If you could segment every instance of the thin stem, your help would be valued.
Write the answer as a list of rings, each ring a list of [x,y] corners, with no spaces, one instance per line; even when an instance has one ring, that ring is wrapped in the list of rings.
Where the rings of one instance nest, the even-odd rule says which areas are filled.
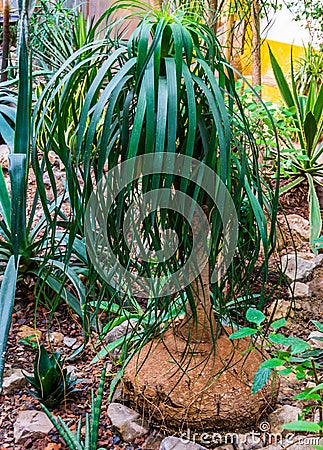
[[[314,376],[314,378],[316,386],[319,385],[320,381],[318,376],[316,366],[313,358],[310,358]],[[322,422],[323,420],[323,402],[322,400],[318,400],[317,402],[319,406],[319,414],[320,422]],[[321,398],[322,398],[323,392],[321,389],[318,393],[320,397]]]

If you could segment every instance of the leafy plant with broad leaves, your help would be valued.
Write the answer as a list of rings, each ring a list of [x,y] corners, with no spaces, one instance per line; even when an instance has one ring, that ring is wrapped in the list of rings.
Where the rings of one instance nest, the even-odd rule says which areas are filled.
[[[34,362],[34,376],[25,375],[26,380],[30,383],[33,389],[27,389],[30,395],[49,408],[52,408],[59,404],[71,394],[77,391],[75,385],[81,381],[67,372],[67,369],[63,367],[64,362],[59,352],[55,352],[50,357],[43,344],[40,344],[38,354]]]
[[[294,399],[311,402],[303,409],[303,415],[307,415],[312,411],[318,411],[319,415],[319,423],[310,422],[305,420],[300,420],[296,422],[285,424],[283,428],[295,431],[299,431],[318,432],[323,430],[323,378],[322,374],[323,364],[323,350],[319,344],[323,339],[320,335],[312,337],[312,341],[317,341],[318,345],[293,336],[286,336],[278,331],[286,325],[286,319],[282,319],[275,321],[270,324],[271,331],[267,334],[268,326],[264,324],[265,320],[265,316],[261,311],[251,308],[247,310],[246,319],[253,325],[250,327],[244,327],[235,332],[230,335],[230,339],[238,339],[250,336],[255,346],[259,346],[258,342],[266,343],[270,357],[263,362],[258,369],[254,377],[252,388],[253,395],[262,388],[273,374],[282,376],[286,376],[292,373],[295,374],[297,379],[315,383],[314,387],[304,388],[302,392],[296,395]],[[312,321],[318,331],[323,333],[323,325],[317,321]],[[314,448],[322,448],[318,446]]]
[[[268,177],[276,178],[277,146],[279,143],[280,154],[284,154],[284,165],[280,167],[281,175],[285,175],[289,177],[293,163],[293,159],[288,159],[289,149],[293,147],[292,138],[297,130],[294,125],[292,117],[293,115],[288,108],[276,104],[270,101],[259,101],[258,95],[262,87],[252,88],[244,86],[249,82],[246,80],[237,80],[236,87],[244,112],[250,124],[250,128],[260,149],[261,164]]]
[[[94,392],[91,393],[91,414],[86,413],[85,424],[85,436],[83,440],[82,435],[82,416],[79,420],[76,434],[69,429],[68,426],[61,417],[55,418],[46,407],[42,403],[42,408],[54,426],[57,430],[67,446],[68,449],[73,450],[105,450],[97,447],[98,437],[98,433],[100,422],[100,417],[106,371],[106,366],[104,366],[101,377],[96,398],[94,396]]]
[[[279,191],[283,193],[305,181],[308,181],[309,195],[310,243],[313,249],[315,249],[314,242],[321,234],[322,226],[322,221],[319,202],[315,186],[321,183],[320,179],[323,174],[323,165],[320,161],[320,157],[323,153],[323,145],[321,141],[323,134],[323,84],[316,93],[316,86],[312,83],[307,95],[301,95],[297,92],[297,88],[295,83],[293,61],[291,57],[291,83],[290,87],[275,57],[269,48],[271,62],[275,78],[284,102],[292,114],[292,119],[297,130],[296,134],[299,147],[299,150],[293,147],[287,155],[293,162],[290,175],[293,179]],[[286,153],[282,153],[282,164],[286,157]]]

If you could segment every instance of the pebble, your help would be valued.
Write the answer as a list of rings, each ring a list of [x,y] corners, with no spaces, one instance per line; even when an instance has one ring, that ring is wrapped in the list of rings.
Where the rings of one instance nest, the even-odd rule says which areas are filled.
[[[314,331],[312,332],[311,332],[308,338],[310,344],[315,347],[319,349],[323,349],[323,333],[318,331]]]
[[[316,267],[316,263],[305,259],[300,257],[296,257],[295,254],[288,254],[281,257],[282,268],[285,272],[286,277],[288,278],[290,282],[298,281],[303,282],[309,280],[312,274],[315,267]]]
[[[192,441],[186,440],[172,436],[169,436],[162,440],[160,448],[160,450],[206,450],[206,447],[204,447],[199,444]]]
[[[126,442],[133,442],[137,438],[142,437],[148,433],[150,429],[143,425],[143,421],[139,414],[135,411],[119,403],[110,403],[107,412],[110,419],[111,423],[118,431],[121,435],[123,440]]]
[[[8,370],[7,370],[5,374],[3,379],[2,390],[2,394],[7,395],[11,394],[12,393],[17,390],[18,390],[26,385],[26,380],[23,373],[22,373],[21,369],[17,368],[12,368]]]
[[[282,425],[291,422],[297,421],[299,416],[302,412],[300,408],[294,406],[288,405],[284,405],[271,413],[268,417],[268,421],[270,425],[270,432],[274,434],[280,434],[284,435],[289,433],[289,431],[282,428]]]
[[[14,425],[14,439],[16,444],[22,444],[32,437],[33,440],[45,437],[49,433],[53,427],[52,423],[50,421],[44,412],[33,410],[26,410],[19,412]]]
[[[70,348],[71,348],[76,344],[77,340],[76,338],[66,337],[64,337],[63,340],[64,345],[65,345]]]

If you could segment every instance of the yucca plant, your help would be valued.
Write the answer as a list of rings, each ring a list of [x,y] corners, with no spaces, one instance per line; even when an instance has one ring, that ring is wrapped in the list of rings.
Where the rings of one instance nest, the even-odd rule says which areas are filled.
[[[82,434],[82,419],[80,417],[76,434],[72,432],[64,421],[58,416],[56,420],[43,403],[42,408],[66,444],[68,449],[73,450],[105,450],[97,447],[99,424],[100,426],[100,417],[106,370],[106,366],[104,366],[101,376],[96,398],[94,398],[94,391],[91,392],[91,414],[86,413],[85,426],[85,435],[83,439]]]
[[[104,170],[118,167],[118,163],[153,153],[153,174],[146,175],[142,172],[122,190],[109,210],[99,237],[105,233],[119,263],[137,275],[149,278],[176,272],[187,260],[193,249],[192,234],[196,226],[169,209],[145,217],[140,233],[131,235],[142,246],[141,238],[156,253],[163,245],[158,231],[170,228],[178,234],[180,246],[171,257],[159,265],[135,255],[127,245],[122,232],[130,205],[139,194],[166,187],[185,193],[208,211],[210,251],[209,261],[198,279],[179,291],[175,297],[187,314],[178,329],[174,325],[162,337],[145,346],[149,336],[162,334],[159,320],[141,337],[139,357],[135,356],[126,368],[124,385],[132,399],[145,410],[149,410],[156,419],[165,420],[167,425],[211,428],[224,427],[249,427],[275,399],[276,387],[267,386],[260,396],[251,398],[252,375],[250,374],[250,390],[244,381],[240,383],[237,373],[258,368],[257,357],[253,352],[246,363],[239,350],[235,350],[227,336],[251,305],[262,310],[267,300],[266,283],[268,275],[268,261],[275,242],[275,222],[278,194],[278,175],[273,189],[262,180],[258,164],[258,149],[234,86],[234,75],[222,54],[220,45],[201,15],[187,5],[164,4],[159,9],[140,2],[118,2],[109,11],[133,8],[136,12],[127,16],[128,21],[140,19],[140,23],[127,41],[116,39],[114,47],[109,48],[104,58],[94,48],[91,54],[84,48],[87,60],[81,59],[82,49],[58,71],[45,88],[39,100],[41,115],[35,116],[36,138],[45,127],[50,138],[43,147],[45,161],[48,149],[55,149],[65,167],[74,216],[73,223],[81,235],[85,235],[85,224],[91,229],[92,221],[86,222],[86,207],[96,184],[103,180]],[[179,176],[161,171],[164,162],[174,165],[178,156],[184,155],[204,164],[219,176],[231,197],[237,216],[238,237],[229,269],[220,280],[211,280],[208,267],[215,267],[224,242],[224,232],[220,213],[226,209],[225,202],[215,207],[214,201],[197,182],[181,180]],[[73,116],[74,135],[71,139],[66,119],[73,97],[93,60],[98,68],[96,76],[84,84],[84,102],[78,115]],[[161,317],[161,312],[169,311],[174,302],[174,295],[168,294],[166,285],[164,293],[150,291],[148,317],[155,310],[155,317]],[[130,283],[126,289],[115,281],[113,285],[115,292],[103,299],[107,308],[117,300],[129,305],[129,296],[140,296],[140,290]],[[91,233],[87,237],[88,247],[94,255],[94,269],[104,278],[103,264],[96,263],[95,257],[105,244],[91,239]],[[54,108],[54,115],[50,123],[46,118],[46,113]],[[251,281],[257,282],[258,292],[255,296]],[[225,390],[220,381],[222,373],[227,382]],[[65,69],[74,62],[78,62],[68,74]],[[113,277],[116,271],[114,266],[106,277]],[[214,399],[220,397],[219,407],[214,407]],[[234,392],[238,385],[240,398],[236,397]]]
[[[87,44],[93,43],[94,40],[100,38],[100,32],[102,32],[101,39],[104,35],[106,26],[104,14],[98,21],[93,18],[85,18],[83,12],[79,11],[77,7],[69,8],[65,1],[49,1],[41,0],[36,11],[31,20],[31,45],[33,49],[34,62],[36,66],[45,71],[47,80],[54,73],[79,49]]]
[[[304,49],[304,55],[296,60],[296,64],[294,76],[295,81],[297,89],[300,95],[308,95],[311,86],[317,96],[320,88],[323,83],[323,47],[316,50],[308,43],[308,47]]]
[[[51,355],[49,355],[43,344],[40,344],[38,354],[34,362],[34,376],[25,375],[26,380],[31,384],[33,390],[28,388],[27,389],[31,396],[36,399],[41,403],[49,408],[53,408],[77,390],[74,386],[81,381],[67,372],[67,369],[63,367],[64,362],[59,352],[56,352]]]
[[[323,175],[323,165],[320,161],[320,158],[323,153],[322,136],[323,138],[323,84],[319,88],[315,83],[311,83],[308,94],[303,96],[298,92],[294,77],[293,60],[291,56],[291,80],[289,85],[272,51],[269,48],[272,67],[277,84],[284,102],[291,112],[296,134],[297,143],[299,147],[291,147],[282,152],[282,163],[284,163],[284,158],[291,160],[292,164],[291,168],[288,172],[293,179],[283,187],[280,192],[282,194],[304,182],[308,182],[309,221],[310,219],[310,245],[315,252],[315,241],[320,236],[322,229],[322,220],[319,201],[316,190],[316,185],[322,184],[321,179]]]

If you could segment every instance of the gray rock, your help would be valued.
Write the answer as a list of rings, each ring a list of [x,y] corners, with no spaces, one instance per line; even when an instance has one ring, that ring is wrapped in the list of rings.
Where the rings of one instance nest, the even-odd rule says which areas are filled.
[[[286,318],[289,313],[289,317],[293,317],[294,313],[294,311],[292,306],[291,301],[287,301],[283,299],[278,299],[277,303],[277,305],[275,301],[268,309],[268,315],[270,318],[274,312],[274,314],[272,320],[274,321],[278,320],[282,318]]]
[[[104,339],[107,344],[116,341],[116,340],[125,336],[129,333],[131,333],[132,329],[136,326],[136,322],[132,320],[130,322],[126,321],[115,327],[110,331],[107,333]]]
[[[63,340],[64,345],[65,345],[70,348],[74,348],[72,347],[77,343],[77,339],[75,338],[68,337],[64,337]]]
[[[318,331],[314,331],[312,332],[311,332],[308,338],[308,341],[309,339],[311,345],[317,347],[315,348],[323,349],[323,333]]]
[[[206,450],[206,448],[197,443],[185,439],[179,438],[173,436],[169,436],[164,439],[161,443],[160,450]]]
[[[108,407],[108,415],[110,419],[111,423],[118,431],[121,435],[123,440],[127,442],[131,442],[145,435],[149,432],[149,428],[145,427],[142,419],[138,413],[123,405],[119,403],[111,403]]]
[[[309,285],[301,282],[295,282],[294,286],[291,287],[294,287],[294,298],[299,299],[308,298],[311,296],[310,289]],[[292,297],[292,295],[291,291],[287,291],[289,292],[289,296]]]
[[[261,433],[259,432],[260,433],[240,434],[238,435],[238,439],[234,447],[238,450],[252,450],[261,449],[263,448],[263,444],[261,440]]]
[[[77,369],[78,370],[76,366],[74,365],[68,365],[66,366],[67,374],[68,374],[72,375],[70,376],[72,377],[76,377],[77,373]]]
[[[274,434],[281,434],[285,435],[289,433],[289,431],[282,428],[282,425],[291,422],[297,421],[299,416],[302,412],[300,408],[294,406],[288,405],[284,405],[271,413],[268,417],[268,421],[270,425],[270,432]]]
[[[320,267],[322,267],[323,265],[323,254],[318,254],[320,255],[317,255],[314,259],[315,268]]]
[[[322,440],[320,443],[320,438],[318,438],[312,435],[306,436],[302,436],[298,435],[293,438],[294,444],[293,442],[291,446],[290,440],[286,441],[284,447],[284,448],[288,448],[288,450],[313,450],[313,449],[312,445],[316,445],[321,444],[322,446]]]
[[[63,333],[54,331],[49,334],[49,339],[50,343],[54,344],[55,345],[59,345],[63,342],[64,338],[64,334]]]
[[[289,254],[283,256],[281,261],[282,263],[282,268],[285,272],[286,277],[288,278],[290,282],[299,281],[303,282],[308,280],[311,276],[315,267],[315,263],[313,261],[309,261],[300,257],[296,258],[295,254]]]
[[[45,437],[49,433],[53,426],[48,418],[45,413],[39,411],[33,410],[20,411],[14,424],[14,439],[16,444],[22,444],[30,438],[36,440]]]
[[[21,370],[22,369],[9,369],[5,374],[5,375],[3,379],[2,392],[4,395],[8,395],[19,389],[23,388],[26,384],[26,380]]]
[[[296,232],[303,240],[309,241],[310,237],[310,225],[308,220],[296,214],[286,215],[286,219],[292,232]]]

